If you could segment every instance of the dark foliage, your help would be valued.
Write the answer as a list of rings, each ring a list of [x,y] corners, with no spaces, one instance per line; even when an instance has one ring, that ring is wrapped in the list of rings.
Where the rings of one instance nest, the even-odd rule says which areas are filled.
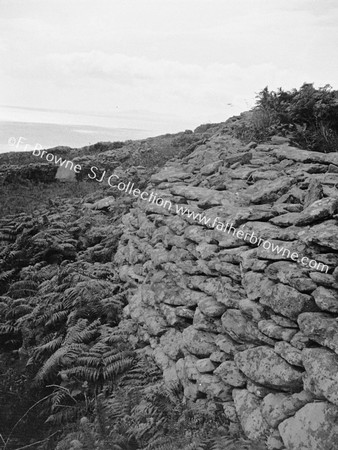
[[[336,152],[338,147],[338,94],[328,85],[317,89],[310,83],[304,83],[300,88],[285,92],[281,87],[276,91],[269,91],[267,86],[257,95],[256,107],[252,111],[250,120],[243,123],[236,130],[237,136],[247,141],[254,140],[258,142],[263,142],[273,135],[278,134],[290,137],[297,146],[318,152]]]

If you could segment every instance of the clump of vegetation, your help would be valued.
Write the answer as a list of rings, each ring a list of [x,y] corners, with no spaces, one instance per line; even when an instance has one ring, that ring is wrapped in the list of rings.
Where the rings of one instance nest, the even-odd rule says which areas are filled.
[[[338,143],[338,99],[337,92],[332,89],[330,85],[326,85],[317,89],[310,83],[304,83],[300,89],[294,89],[290,91],[284,91],[281,87],[276,91],[269,91],[267,86],[257,95],[256,105],[253,110],[249,121],[240,125],[236,131],[238,137],[246,141],[263,142],[273,135],[278,134],[290,137],[295,145],[310,150],[327,153],[337,151]]]
[[[143,350],[142,345],[133,344],[129,337],[137,333],[137,326],[132,320],[123,319],[123,309],[127,303],[128,286],[122,284],[112,259],[121,230],[121,218],[111,211],[99,215],[85,210],[73,199],[50,208],[48,215],[41,213],[13,216],[0,222],[0,253],[0,394],[0,402],[8,412],[0,411],[0,438],[3,450],[17,450],[27,448],[35,450],[217,450],[223,448],[240,450],[253,449],[252,444],[230,431],[230,424],[223,411],[221,400],[212,402],[202,398],[190,405],[183,401],[183,389],[178,383],[170,387],[164,384],[161,371]]]
[[[62,199],[77,198],[81,198],[98,190],[98,183],[79,182],[75,183],[63,182],[45,183],[28,180],[16,180],[13,183],[0,185],[0,219],[8,215],[18,214],[23,212],[30,214],[56,200],[62,201]]]

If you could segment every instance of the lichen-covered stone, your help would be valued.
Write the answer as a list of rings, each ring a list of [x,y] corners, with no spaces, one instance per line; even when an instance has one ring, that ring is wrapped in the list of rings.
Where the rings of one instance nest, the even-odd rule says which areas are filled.
[[[301,351],[287,342],[277,342],[274,348],[275,352],[285,359],[289,364],[301,367],[303,367],[302,355]]]
[[[335,318],[328,314],[322,313],[302,313],[298,318],[298,322],[300,329],[305,336],[316,342],[333,350],[338,354],[338,322]]]
[[[256,343],[265,343],[273,345],[273,341],[258,330],[257,326],[250,320],[240,311],[233,309],[228,309],[222,316],[221,320],[223,329],[231,338],[237,342],[241,343],[250,341]]]
[[[296,330],[291,328],[285,328],[278,325],[272,320],[262,320],[258,322],[258,329],[263,333],[271,338],[276,339],[287,341],[290,341],[295,334],[296,334]]]
[[[240,419],[240,422],[244,432],[249,439],[255,441],[262,440],[269,428],[269,427],[262,415],[260,407],[260,402],[258,398],[244,389],[234,389],[232,393],[234,401],[237,414]]]
[[[232,388],[226,385],[216,376],[208,374],[203,374],[198,378],[197,383],[197,387],[198,391],[208,395],[212,398],[216,398],[220,399],[224,401],[229,401],[231,398],[231,392]]]
[[[338,290],[323,288],[325,287],[319,286],[312,294],[313,296],[317,305],[321,310],[326,311],[333,313],[338,313]]]
[[[172,359],[177,361],[181,357],[182,335],[177,329],[171,328],[162,335],[160,339],[160,345],[166,355]]]
[[[284,444],[288,450],[331,450],[336,449],[338,440],[338,409],[336,406],[326,402],[319,402],[315,403],[309,403],[302,408],[292,417],[282,422],[278,428]]]
[[[196,330],[193,326],[189,326],[183,330],[182,337],[182,341],[183,345],[188,351],[194,355],[201,357],[209,357],[213,352],[217,350],[217,347],[215,343],[215,335],[204,331],[200,331]]]
[[[216,301],[213,297],[209,296],[205,296],[207,297],[201,299],[198,303],[198,306],[202,313],[207,316],[212,317],[221,317],[224,312],[225,312],[226,308],[222,303]]]
[[[197,370],[201,373],[205,373],[212,372],[214,371],[216,367],[213,363],[209,358],[206,358],[202,359],[198,359],[196,362],[196,366]]]
[[[282,283],[279,283],[272,287],[269,293],[264,292],[260,300],[261,304],[268,306],[274,311],[283,315],[291,319],[296,319],[300,313],[307,311],[315,311],[317,308],[314,301],[311,296],[301,293],[295,289]]]
[[[306,389],[318,396],[323,396],[332,403],[338,405],[338,355],[328,350],[320,348],[309,348],[302,351],[303,362],[305,370],[304,379],[304,385]]]
[[[235,355],[235,362],[238,368],[247,376],[255,382],[275,388],[295,390],[299,389],[302,383],[302,372],[287,363],[285,360],[275,353],[273,349],[263,346],[261,346],[246,350]]]
[[[225,361],[218,367],[214,370],[214,374],[218,375],[223,382],[232,386],[237,387],[241,387],[245,386],[246,382],[246,377],[238,370],[237,366],[234,361]]]
[[[275,428],[284,420],[289,417],[294,415],[297,411],[305,405],[313,400],[313,396],[303,390],[302,392],[291,395],[280,393],[274,394],[270,393],[263,399],[261,407],[262,414],[265,419],[271,427]]]

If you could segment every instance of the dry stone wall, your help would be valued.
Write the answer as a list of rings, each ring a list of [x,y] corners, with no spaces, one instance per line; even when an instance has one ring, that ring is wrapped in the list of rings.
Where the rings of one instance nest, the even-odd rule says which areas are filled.
[[[181,380],[187,402],[202,398],[212,402],[221,402],[226,416],[235,425],[239,423],[249,439],[266,442],[269,449],[307,450],[330,450],[338,445],[338,234],[338,154],[323,154],[296,149],[282,139],[274,139],[271,143],[245,146],[231,136],[218,132],[184,158],[169,161],[161,171],[152,176],[148,189],[172,204],[172,210],[140,199],[123,219],[124,230],[115,259],[120,271],[120,278],[130,286],[130,295],[124,311],[124,322],[137,330],[132,339],[144,345],[161,366],[166,382]],[[327,273],[298,263],[287,257],[201,223],[185,215],[176,214],[176,205],[244,230],[329,267]]]

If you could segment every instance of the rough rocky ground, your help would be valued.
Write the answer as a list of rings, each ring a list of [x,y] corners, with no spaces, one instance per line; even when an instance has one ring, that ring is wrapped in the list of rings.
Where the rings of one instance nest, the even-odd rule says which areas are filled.
[[[186,157],[171,160],[159,173],[154,174],[148,187],[162,198],[189,209],[251,231],[255,234],[329,266],[327,273],[296,263],[286,257],[204,225],[195,220],[141,200],[123,218],[124,227],[115,258],[121,280],[132,286],[125,309],[125,321],[138,325],[138,337],[155,357],[167,381],[178,379],[183,383],[187,399],[207,398],[209,402],[221,400],[227,417],[235,423],[239,422],[250,440],[265,440],[269,449],[308,450],[334,449],[338,441],[338,272],[336,268],[338,260],[338,154],[321,154],[293,148],[286,140],[275,138],[267,144],[245,146],[221,129]]]
[[[338,153],[325,154],[296,149],[285,139],[277,137],[266,143],[245,145],[230,135],[231,123],[200,130],[200,137],[149,177],[136,166],[135,187],[154,193],[174,205],[171,210],[125,194],[102,192],[84,200],[73,200],[51,205],[46,211],[29,217],[21,216],[21,229],[12,229],[19,217],[5,219],[1,225],[13,230],[14,242],[1,249],[1,269],[18,280],[35,279],[37,292],[50,292],[60,283],[60,268],[86,275],[95,273],[97,277],[111,283],[125,301],[124,318],[119,326],[132,330],[130,341],[144,347],[144,351],[154,356],[167,382],[180,379],[187,401],[221,402],[225,413],[235,428],[240,426],[252,441],[264,442],[269,450],[332,450],[338,441],[338,269]],[[223,222],[289,249],[329,267],[327,273],[295,262],[287,257],[210,227],[186,215],[176,214],[175,205]],[[128,182],[132,172],[124,171],[124,180]]]

